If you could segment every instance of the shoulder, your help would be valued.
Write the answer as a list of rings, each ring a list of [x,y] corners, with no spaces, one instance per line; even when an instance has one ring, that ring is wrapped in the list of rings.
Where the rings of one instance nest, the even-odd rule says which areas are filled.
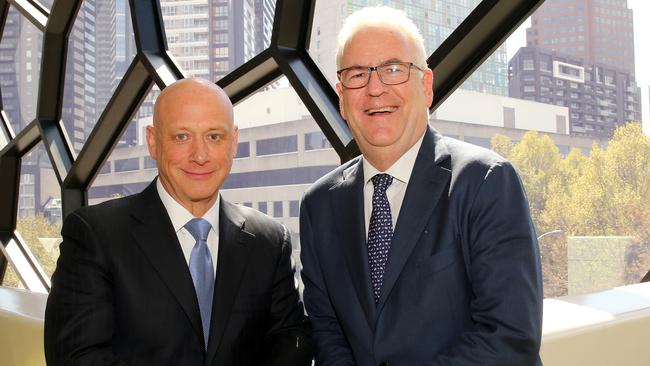
[[[439,142],[445,145],[449,155],[447,165],[451,171],[453,181],[462,178],[471,178],[479,180],[484,180],[495,170],[505,170],[516,174],[510,162],[495,152],[486,148],[475,145],[449,137],[441,137]]]
[[[344,180],[349,177],[352,172],[356,173],[356,170],[359,169],[361,156],[359,156],[343,164],[320,178],[305,191],[303,201],[309,197],[321,195],[338,185]]]
[[[243,219],[242,229],[253,236],[260,241],[270,243],[282,243],[289,240],[289,234],[285,226],[267,215],[249,207],[231,203],[226,201],[222,201],[223,205],[228,206],[229,212],[234,212]]]
[[[91,229],[99,233],[114,233],[125,229],[125,224],[129,221],[134,208],[142,204],[142,192],[134,195],[108,200],[95,205],[85,206],[78,209],[66,217],[63,224],[62,233],[71,234],[85,228]]]

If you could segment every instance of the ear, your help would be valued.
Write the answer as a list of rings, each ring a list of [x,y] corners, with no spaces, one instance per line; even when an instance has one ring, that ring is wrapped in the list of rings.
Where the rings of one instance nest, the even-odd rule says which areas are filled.
[[[233,129],[232,148],[232,158],[234,159],[237,153],[238,147],[238,127],[236,126],[235,125]]]
[[[426,68],[423,72],[423,77],[422,79],[424,96],[427,103],[427,109],[431,106],[433,99],[434,92],[433,89],[434,77],[433,72],[430,68]]]
[[[347,120],[345,112],[345,110],[343,98],[343,87],[341,83],[337,82],[335,86],[336,86],[336,90],[339,97],[339,108],[340,114],[344,120]]]
[[[156,132],[155,128],[152,126],[147,126],[146,129],[146,137],[148,149],[150,155],[152,159],[157,160],[156,135],[155,137]]]

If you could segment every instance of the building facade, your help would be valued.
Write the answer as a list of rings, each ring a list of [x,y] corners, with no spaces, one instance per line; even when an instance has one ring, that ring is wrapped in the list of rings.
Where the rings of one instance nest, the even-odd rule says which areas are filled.
[[[633,11],[627,7],[627,0],[546,0],[543,5],[531,16],[531,27],[526,30],[527,46],[535,46],[579,58],[590,64],[598,63],[614,67],[629,74],[635,75],[633,20]]]
[[[634,75],[608,65],[587,63],[582,59],[535,47],[526,47],[520,49],[509,62],[510,78],[508,94],[512,97],[569,107],[570,134],[578,136],[592,136],[597,138],[606,139],[611,137],[616,127],[629,121],[641,121],[642,116],[641,97],[641,90],[636,84]]]

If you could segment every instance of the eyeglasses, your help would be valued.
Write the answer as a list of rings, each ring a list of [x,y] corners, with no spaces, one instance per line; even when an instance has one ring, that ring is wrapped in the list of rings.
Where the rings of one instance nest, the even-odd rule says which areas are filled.
[[[410,71],[412,67],[421,71],[425,71],[411,62],[387,62],[376,66],[370,67],[354,66],[338,70],[337,75],[339,80],[345,88],[352,89],[364,88],[369,82],[372,71],[376,71],[381,82],[386,85],[396,85],[404,83],[408,81],[410,76]]]

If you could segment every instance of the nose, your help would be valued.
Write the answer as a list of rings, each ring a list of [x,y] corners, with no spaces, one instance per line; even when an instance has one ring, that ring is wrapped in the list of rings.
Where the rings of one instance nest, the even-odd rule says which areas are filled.
[[[382,81],[381,81],[377,70],[372,70],[369,75],[368,85],[366,86],[367,90],[367,94],[371,96],[379,96],[383,94],[385,90],[385,86]]]
[[[192,145],[191,160],[195,162],[200,165],[205,164],[209,158],[207,142],[203,139],[195,139]]]

